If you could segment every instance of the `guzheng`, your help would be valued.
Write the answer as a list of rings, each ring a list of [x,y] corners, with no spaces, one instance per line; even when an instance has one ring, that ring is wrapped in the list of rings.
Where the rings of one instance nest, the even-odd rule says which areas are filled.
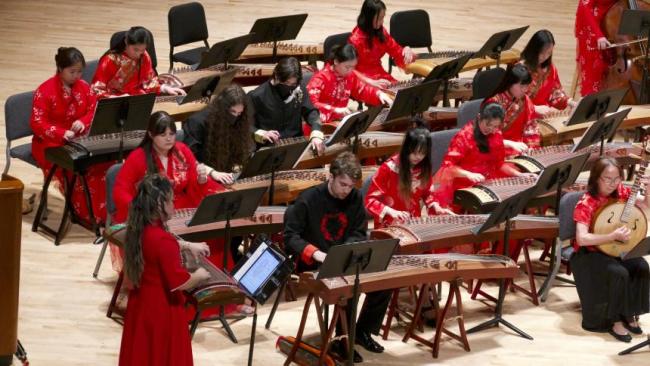
[[[570,111],[567,110],[558,112],[538,120],[538,124],[542,138],[542,145],[548,145],[559,144],[581,136],[591,125],[591,123],[584,123],[570,126],[566,126],[565,123],[570,117]],[[625,105],[618,108],[621,110],[631,108],[631,110],[624,121],[620,125],[619,129],[631,129],[650,124],[650,105]]]
[[[93,164],[115,160],[119,158],[120,133],[113,133],[76,138],[71,140],[63,146],[48,148],[45,152],[45,156],[48,161],[70,171],[77,172],[83,171],[89,166]],[[138,147],[145,135],[146,131],[142,130],[136,131],[125,131],[123,141],[123,150],[125,153]]]
[[[201,257],[198,261],[189,253],[183,250],[182,255],[183,264],[189,272],[193,272],[200,267],[204,269],[210,274],[210,278],[197,284],[197,286],[191,290],[187,291],[193,300],[198,310],[206,309],[221,305],[230,304],[243,304],[246,298],[245,294],[239,287],[237,283],[231,276],[215,266],[205,258]]]
[[[359,149],[356,156],[360,159],[392,155],[400,149],[404,137],[404,133],[397,133],[373,131],[364,133],[359,135],[360,139]],[[326,148],[323,156],[318,156],[308,148],[299,160],[296,168],[302,169],[322,166],[331,162],[339,153],[350,150],[353,142],[349,140],[348,141],[334,144]]]
[[[486,213],[490,211],[500,202],[528,188],[532,187],[538,177],[509,177],[507,178],[500,178],[488,180],[482,183],[467,188],[459,189],[454,192],[454,203],[460,206],[468,212],[475,213]]]
[[[444,50],[442,51],[436,51],[432,53],[423,55],[418,55],[418,58],[412,63],[405,66],[405,72],[419,75],[423,77],[427,76],[435,67],[453,59],[475,51],[461,50],[463,51],[453,50]],[[490,57],[481,57],[477,58],[471,58],[466,64],[461,71],[462,72],[479,69],[487,67],[495,66],[497,61]],[[520,61],[520,51],[515,49],[511,49],[501,53],[500,63],[505,64],[512,64]]]
[[[518,274],[518,265],[508,257],[492,255],[467,255],[451,253],[449,254],[415,255],[394,255],[386,271],[360,275],[360,292],[365,293],[411,286],[427,283],[433,283],[458,279],[479,279],[512,278]],[[340,304],[352,297],[354,281],[354,276],[339,277],[317,280],[314,273],[306,272],[300,276],[301,282],[306,285],[310,292],[319,297],[327,304]]]
[[[403,223],[373,230],[369,236],[373,239],[399,239],[399,254],[419,254],[429,252],[435,249],[446,248],[461,244],[497,240],[502,239],[505,224],[498,225],[478,235],[474,235],[470,230],[475,227],[484,223],[489,215],[440,215],[410,219]],[[531,237],[552,239],[557,237],[559,224],[557,218],[551,217],[524,215],[519,215],[510,221],[510,234],[512,239],[522,239]]]
[[[323,43],[303,42],[297,41],[285,42],[277,42],[277,51],[276,58],[289,57],[295,57],[302,61],[315,61],[324,59],[324,52]],[[241,62],[247,62],[251,61],[262,62],[272,62],[273,46],[273,42],[265,42],[261,43],[249,44],[238,59]]]
[[[430,131],[435,131],[452,128],[455,128],[457,121],[457,116],[458,108],[446,107],[429,107],[428,110],[422,113],[422,119]],[[381,111],[370,125],[367,130],[368,131],[405,132],[412,124],[410,116],[386,121],[389,111],[388,107]],[[330,132],[334,132],[333,128]]]
[[[152,113],[159,111],[165,111],[176,120],[184,120],[192,114],[205,108],[211,100],[208,98],[203,98],[199,100],[179,105],[177,102],[176,96],[157,96],[152,111]]]
[[[448,99],[469,99],[472,95],[472,90],[473,78],[467,77],[461,77],[448,80]],[[420,84],[425,79],[422,77],[414,77],[413,79],[407,80],[395,81],[383,90],[393,96],[395,96],[399,90]],[[443,94],[443,89],[441,86],[436,94],[436,98],[442,98]]]

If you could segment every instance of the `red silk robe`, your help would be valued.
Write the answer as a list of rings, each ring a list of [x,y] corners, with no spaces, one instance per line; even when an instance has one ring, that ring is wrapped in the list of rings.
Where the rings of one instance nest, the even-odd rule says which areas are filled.
[[[151,93],[160,94],[160,84],[153,68],[151,58],[145,50],[139,61],[129,58],[125,53],[119,54],[109,53],[104,55],[100,60],[91,85],[93,91],[99,99],[123,94],[135,95]]]
[[[401,68],[405,66],[403,54],[402,53],[403,49],[390,35],[385,28],[382,28],[385,40],[382,44],[377,38],[373,38],[371,47],[369,46],[367,36],[359,27],[355,27],[347,41],[356,48],[358,55],[358,63],[356,67],[357,71],[372,79],[384,79],[392,82],[396,80],[382,67],[381,58],[387,53],[392,57],[396,64]]]
[[[433,188],[434,188],[431,177],[425,186],[420,185],[421,168],[415,168],[411,170],[411,196],[409,201],[405,202],[399,192],[399,172],[400,166],[398,153],[382,164],[373,177],[367,194],[365,198],[365,204],[367,211],[374,217],[374,228],[380,228],[393,224],[393,217],[386,215],[386,209],[389,207],[396,210],[409,212],[412,217],[421,217],[421,209],[420,202],[423,201],[427,207],[433,202]]]
[[[134,365],[189,366],[193,365],[191,341],[188,330],[185,306],[186,301],[184,293],[176,289],[185,283],[190,279],[190,275],[182,266],[179,245],[172,235],[164,230],[160,223],[145,226],[142,235],[142,253],[144,260],[144,267],[141,275],[139,287],[130,290],[125,318],[118,364],[124,366]]]
[[[353,72],[349,74],[345,77],[341,77],[336,74],[331,64],[326,64],[323,69],[313,76],[307,86],[307,88],[312,104],[320,111],[320,118],[322,123],[331,123],[342,119],[343,115],[339,114],[334,111],[335,108],[347,107],[350,97],[363,102],[369,105],[379,105],[381,102],[378,96],[379,90],[376,88],[365,83]]]
[[[534,105],[527,95],[520,100],[516,100],[506,91],[488,99],[483,103],[498,103],[505,109],[505,116],[502,127],[503,139],[508,140],[525,143],[530,148],[536,148],[541,146],[541,136],[535,115]],[[512,149],[506,148],[506,156],[518,155],[518,153]]]
[[[529,86],[527,94],[535,106],[536,105],[546,105],[559,110],[564,110],[568,105],[569,98],[563,90],[559,77],[557,69],[552,63],[546,70],[541,70],[531,71],[532,82]]]
[[[576,58],[580,71],[579,78],[581,94],[583,96],[602,90],[602,82],[606,74],[608,68],[608,64],[605,59],[605,53],[597,48],[597,40],[604,36],[601,23],[611,6],[617,2],[617,0],[579,0],[576,13],[575,30],[575,36],[577,40]]]
[[[85,128],[82,134],[87,133],[93,118],[96,102],[96,98],[85,81],[80,80],[73,84],[70,90],[65,89],[62,81],[58,73],[40,85],[34,93],[30,125],[34,133],[32,140],[32,154],[38,165],[43,171],[44,176],[47,176],[53,164],[45,159],[45,148],[62,146],[65,144],[64,133],[71,128],[74,121],[79,120],[84,124]],[[106,163],[91,166],[85,174],[91,194],[93,213],[98,223],[102,223],[106,218],[105,195],[105,174],[111,163]],[[77,179],[72,196],[72,206],[76,214],[81,218],[89,222],[89,214],[81,180]],[[59,189],[64,195],[64,172],[59,168],[54,177],[58,182]],[[72,178],[71,172],[66,172],[68,180]]]
[[[590,228],[593,220],[593,215],[603,206],[610,202],[611,197],[604,197],[599,195],[595,197],[586,192],[577,203],[575,208],[573,218],[576,223],[581,223]],[[625,201],[629,198],[631,191],[629,187],[625,187],[622,183],[617,188],[618,200]],[[573,246],[576,253],[580,248],[576,240],[573,240]],[[586,249],[592,251],[597,251],[597,248],[593,246],[587,246]]]
[[[443,159],[441,167],[434,177],[434,181],[441,184],[435,192],[434,197],[443,207],[449,207],[457,213],[462,213],[462,207],[453,204],[453,194],[455,190],[469,187],[473,185],[470,181],[464,178],[449,178],[449,174],[447,170],[452,167],[456,166],[468,171],[481,174],[487,179],[492,179],[502,177],[501,168],[504,163],[505,157],[505,148],[503,144],[503,136],[501,132],[497,131],[487,136],[489,151],[483,154],[478,148],[474,135],[475,122],[469,122],[452,138],[447,152]]]

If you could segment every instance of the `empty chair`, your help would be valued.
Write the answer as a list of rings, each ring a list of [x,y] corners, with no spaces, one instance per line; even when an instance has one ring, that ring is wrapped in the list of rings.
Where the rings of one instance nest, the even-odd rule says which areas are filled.
[[[344,45],[348,43],[348,40],[352,32],[344,32],[346,33],[341,33],[328,36],[325,40],[323,44],[324,55],[325,59],[329,58],[331,50],[335,45]]]
[[[436,131],[431,133],[432,150],[431,157],[432,171],[432,175],[436,174],[442,165],[443,159],[449,147],[451,139],[455,136],[459,129],[449,129],[451,130]]]
[[[484,99],[476,99],[461,104],[458,110],[457,117],[457,127],[462,128],[467,122],[472,120],[477,117],[480,111],[481,105]]]
[[[149,30],[145,28],[149,38],[149,42],[147,45],[147,52],[151,58],[153,70],[158,74],[156,67],[157,67],[157,57],[155,48],[155,44],[153,34]],[[111,38],[109,46],[112,48],[119,42],[124,38],[125,31],[120,31],[113,34]]]
[[[505,75],[506,70],[502,68],[495,68],[487,70],[476,73],[473,79],[472,90],[472,99],[483,99],[491,96],[499,85]]]
[[[115,213],[116,209],[113,199],[113,192],[112,192],[115,181],[120,169],[121,169],[122,163],[116,163],[109,168],[106,173],[106,208],[107,214],[105,227],[109,228],[112,224],[111,216]],[[92,276],[96,278],[105,254],[107,247],[109,241],[105,240],[104,241]]]
[[[199,2],[192,2],[171,7],[168,13],[168,27],[170,47],[170,66],[169,71],[172,71],[174,62],[179,62],[189,65],[199,63],[203,53],[207,51],[210,47],[207,41],[208,37],[208,31],[204,8]],[[204,46],[193,48],[182,52],[174,53],[174,48],[179,46],[201,41],[204,43]]]
[[[428,14],[425,10],[419,9],[413,10],[401,11],[393,13],[390,19],[390,35],[402,46],[407,46],[413,48],[427,48],[428,52],[432,53],[432,42],[430,22]],[[389,74],[395,61],[389,58]]]
[[[6,164],[2,174],[7,174],[9,170],[11,162],[11,158],[17,158],[38,168],[38,166],[32,155],[32,143],[28,143],[13,147],[11,146],[11,142],[15,140],[33,135],[33,132],[30,126],[30,119],[32,111],[33,91],[13,95],[8,98],[5,103],[5,111],[6,147]]]

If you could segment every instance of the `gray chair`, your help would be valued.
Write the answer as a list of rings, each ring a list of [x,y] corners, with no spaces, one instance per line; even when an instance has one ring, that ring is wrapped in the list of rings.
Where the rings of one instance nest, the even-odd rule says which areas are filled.
[[[457,117],[457,128],[462,128],[467,122],[472,120],[476,118],[480,111],[481,105],[484,99],[476,99],[474,100],[468,101],[461,104],[458,110]]]
[[[115,204],[113,198],[113,193],[112,191],[118,174],[120,169],[121,169],[122,163],[116,163],[109,168],[106,173],[106,206],[107,214],[105,227],[108,228],[113,224],[111,218],[113,214],[115,214],[116,209]],[[107,247],[109,241],[104,240],[95,268],[93,272],[93,277],[97,279],[98,272],[102,263]]]
[[[479,72],[476,73],[473,79],[472,90],[472,99],[481,99],[489,97],[492,95],[501,82],[506,73],[505,69],[497,67],[495,68]]]
[[[459,129],[449,129],[451,130],[436,131],[431,133],[432,147],[431,155],[432,175],[435,175],[439,169],[442,163],[444,157],[448,149],[451,139],[455,136]]]
[[[6,164],[2,174],[7,174],[11,164],[11,158],[16,158],[36,167],[38,166],[32,155],[32,143],[28,143],[13,147],[11,146],[11,142],[15,140],[33,135],[33,132],[30,125],[30,120],[32,111],[33,95],[33,91],[13,95],[8,98],[5,103],[5,112],[6,148]]]
[[[373,178],[376,173],[373,173],[373,174],[369,176],[363,181],[362,186],[359,191],[360,191],[365,206],[365,200],[369,190]],[[366,210],[366,215],[368,219],[373,219],[372,215]]]
[[[547,297],[554,280],[556,279],[573,284],[573,281],[568,280],[561,277],[557,277],[562,261],[567,262],[570,258],[573,252],[573,247],[562,248],[562,241],[574,238],[576,233],[576,225],[573,219],[573,214],[578,201],[579,201],[585,192],[570,192],[563,195],[560,200],[558,213],[559,225],[558,236],[551,250],[551,260],[548,275],[544,282],[540,288],[539,293],[540,300],[544,302]]]
[[[192,65],[200,62],[203,53],[209,50],[210,46],[207,41],[208,37],[208,31],[204,8],[199,2],[191,2],[171,7],[168,13],[168,27],[170,47],[170,56],[169,54],[170,65],[169,72],[172,71],[174,62],[180,62],[188,65]],[[203,41],[204,46],[193,48],[182,52],[174,53],[174,47]]]
[[[93,60],[86,62],[86,65],[82,73],[82,79],[88,83],[89,84],[91,84],[97,68],[98,66],[98,62],[99,60],[95,59],[97,60]]]

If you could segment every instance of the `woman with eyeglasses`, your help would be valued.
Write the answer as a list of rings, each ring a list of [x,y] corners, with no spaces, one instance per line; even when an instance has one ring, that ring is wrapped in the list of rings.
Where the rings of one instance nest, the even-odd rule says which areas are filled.
[[[624,242],[630,238],[630,230],[626,227],[621,227],[607,234],[596,234],[592,232],[591,224],[595,214],[603,207],[613,200],[628,200],[631,190],[622,183],[623,170],[613,158],[605,157],[596,161],[590,172],[587,191],[577,203],[573,216],[576,226],[576,235],[573,245],[574,252],[570,261],[582,309],[582,326],[585,330],[597,332],[608,332],[617,340],[627,342],[632,340],[630,333],[639,335],[643,333],[637,316],[649,312],[649,282],[650,272],[647,260],[638,258],[622,260],[600,252],[595,246],[613,241]],[[650,194],[636,199],[636,205],[645,211],[650,205]],[[650,189],[648,178],[640,178],[646,192]]]

